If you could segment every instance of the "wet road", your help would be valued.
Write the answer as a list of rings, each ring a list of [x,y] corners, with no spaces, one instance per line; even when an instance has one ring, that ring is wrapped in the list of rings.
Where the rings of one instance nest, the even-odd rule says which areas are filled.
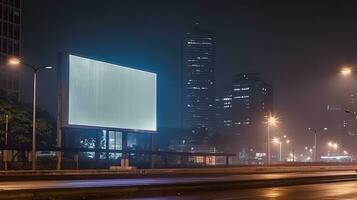
[[[183,194],[179,194],[174,196],[158,197],[142,198],[137,198],[134,200],[194,200],[198,199],[209,200],[259,200],[267,199],[274,200],[333,200],[337,199],[340,200],[353,200],[357,199],[357,181],[352,181],[350,182],[341,182],[321,184],[302,185],[298,186],[276,187],[270,188],[248,189],[243,189],[220,191],[201,191],[198,193]]]
[[[112,179],[103,179],[81,180],[56,180],[34,181],[2,181],[0,185],[0,191],[9,190],[43,189],[60,188],[85,188],[108,187],[134,186],[157,185],[161,185],[189,183],[215,182],[220,181],[233,181],[256,180],[274,180],[290,178],[305,177],[331,176],[344,175],[356,175],[357,178],[356,171],[342,171],[338,172],[319,172],[297,173],[279,173],[263,174],[241,175],[226,175],[203,177],[182,177],[160,178],[134,178]]]

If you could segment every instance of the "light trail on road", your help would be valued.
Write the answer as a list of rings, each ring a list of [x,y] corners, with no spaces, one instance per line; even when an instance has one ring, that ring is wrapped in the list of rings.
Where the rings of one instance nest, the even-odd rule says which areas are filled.
[[[282,200],[314,200],[318,199],[329,200],[339,199],[348,200],[353,200],[357,198],[357,181],[353,181],[349,182],[340,182],[320,184],[303,185],[295,186],[277,187],[273,187],[253,189],[241,189],[218,191],[205,191],[186,193],[181,193],[174,196],[155,197],[139,198],[131,198],[125,200],[195,200],[199,199],[212,200]],[[110,200],[116,200],[114,197]]]
[[[0,181],[0,191],[9,190],[43,189],[68,188],[78,188],[111,187],[134,186],[157,185],[183,184],[188,183],[201,183],[227,181],[231,181],[264,180],[275,180],[291,178],[320,177],[318,176],[332,176],[355,175],[357,176],[356,172],[352,171],[338,171],[340,172],[333,171],[335,172],[315,172],[301,173],[303,172],[295,173],[279,173],[261,174],[239,175],[227,175],[195,177],[180,177],[158,178],[145,178],[101,179],[77,180],[55,180],[33,181]]]

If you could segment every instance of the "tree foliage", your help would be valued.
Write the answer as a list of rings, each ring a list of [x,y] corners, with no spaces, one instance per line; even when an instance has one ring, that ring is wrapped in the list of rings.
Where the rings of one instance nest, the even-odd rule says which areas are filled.
[[[16,147],[30,147],[32,144],[32,106],[27,104],[22,104],[17,101],[13,99],[2,96],[0,99],[0,145],[5,145],[5,117],[7,114],[9,118],[8,125],[8,145]],[[37,147],[47,147],[54,146],[55,142],[55,138],[56,133],[55,128],[55,121],[48,112],[42,110],[37,108],[36,111],[36,127]]]

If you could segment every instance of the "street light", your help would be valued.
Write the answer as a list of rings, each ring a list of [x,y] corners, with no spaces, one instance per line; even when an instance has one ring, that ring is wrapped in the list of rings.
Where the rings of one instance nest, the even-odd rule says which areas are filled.
[[[355,72],[351,69],[353,68],[347,67],[343,67],[340,71],[341,74],[345,76],[348,75],[349,75],[353,72]]]
[[[308,130],[314,133],[314,150],[315,148],[314,155],[314,161],[317,162],[317,134],[320,132],[325,131],[328,129],[326,128],[316,129],[312,128],[308,128]]]
[[[345,149],[343,152],[344,155],[348,155],[348,153]]]
[[[282,143],[279,138],[273,138],[272,142],[276,144],[279,144],[279,160],[281,163],[282,158],[281,160],[282,154]]]
[[[334,142],[328,142],[328,146],[334,148],[332,149],[337,150],[339,147],[338,143]]]
[[[271,158],[270,154],[271,156],[270,147],[270,125],[276,125],[278,123],[278,119],[275,116],[271,115],[267,118],[267,164],[270,165],[271,163]]]
[[[8,59],[8,64],[13,65],[22,65],[31,68],[33,71],[33,112],[32,131],[32,170],[36,170],[36,92],[37,76],[37,72],[42,69],[52,69],[53,67],[49,65],[39,66],[41,67],[36,67],[32,65],[25,63],[24,63],[18,58],[13,57]]]

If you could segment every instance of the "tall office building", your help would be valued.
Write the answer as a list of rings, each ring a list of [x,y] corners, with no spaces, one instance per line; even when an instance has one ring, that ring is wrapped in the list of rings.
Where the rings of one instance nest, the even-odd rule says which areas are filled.
[[[243,126],[255,124],[260,124],[265,121],[265,117],[269,115],[272,111],[273,105],[273,93],[271,84],[268,83],[261,79],[258,74],[250,73],[252,74],[240,74],[236,75],[233,79],[233,97],[232,101],[233,107],[232,112],[233,120],[233,124],[239,126]]]
[[[216,126],[219,131],[219,129],[221,130],[225,128],[228,128],[232,126],[232,86],[229,86],[224,88],[221,94],[217,99],[216,97]]]
[[[8,96],[11,96],[17,99],[19,98],[20,83],[20,73],[17,69],[12,69],[8,66],[5,65],[7,58],[13,56],[20,57],[21,29],[21,0],[2,0],[0,3],[0,91]]]
[[[230,134],[235,143],[231,146],[238,149],[229,149],[232,151],[239,151],[243,148],[248,149],[253,149],[256,151],[264,152],[265,131],[266,123],[266,117],[273,112],[273,90],[272,85],[261,79],[258,74],[251,73],[249,74],[239,74],[233,77],[232,84],[229,90],[225,89],[224,94],[221,98],[221,106],[223,106],[221,116],[220,126],[223,133],[221,134]]]
[[[184,108],[183,117],[183,127],[192,129],[194,131],[199,131],[203,130],[209,132],[215,125],[214,109],[215,101],[215,91],[214,93],[215,79],[214,69],[215,63],[215,41],[213,35],[207,31],[196,26],[193,30],[187,33],[184,40],[183,49],[183,104]]]

